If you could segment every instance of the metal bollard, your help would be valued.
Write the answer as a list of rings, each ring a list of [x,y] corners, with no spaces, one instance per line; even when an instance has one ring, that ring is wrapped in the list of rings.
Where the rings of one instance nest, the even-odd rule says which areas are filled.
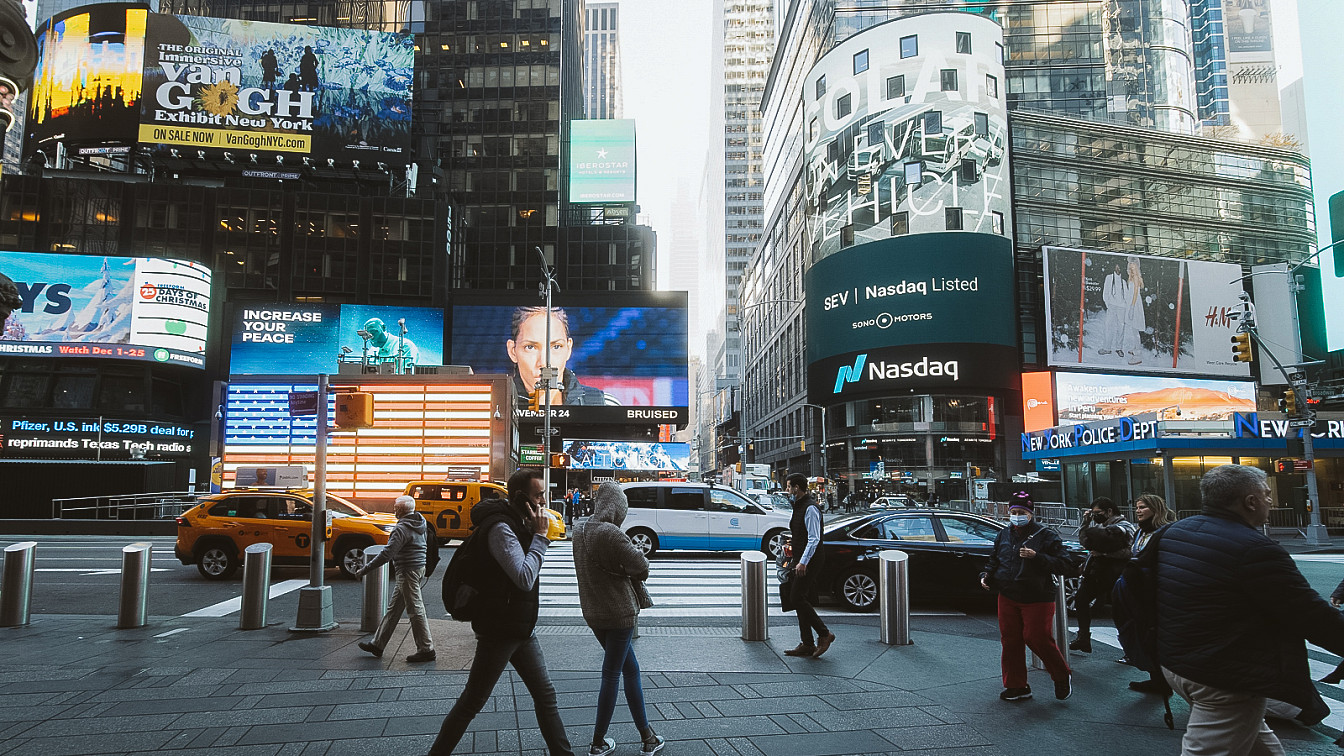
[[[0,579],[0,627],[17,627],[29,624],[36,542],[29,541],[11,544],[4,549],[3,575]]]
[[[879,556],[879,641],[888,645],[908,645],[912,643],[910,636],[908,570],[909,559],[907,553],[897,550],[883,550]]]
[[[152,544],[145,542],[129,544],[123,548],[119,609],[117,628],[133,628],[142,627],[147,624],[147,594],[151,569]]]
[[[768,641],[768,602],[766,572],[766,555],[761,551],[745,551],[741,556],[742,606],[742,639],[748,641]]]
[[[389,565],[385,563],[374,570],[364,575],[362,579],[363,592],[360,629],[363,633],[376,631],[386,611],[388,598]],[[365,564],[369,563],[384,550],[385,546],[376,545],[365,548],[364,553]]]
[[[1068,655],[1068,627],[1066,581],[1062,578],[1056,578],[1055,614],[1051,629],[1055,642],[1066,659]],[[1031,666],[1036,669],[1045,669],[1045,663],[1032,651],[1031,656]]]
[[[238,630],[253,630],[265,628],[267,620],[273,544],[267,543],[250,544],[245,550],[244,557],[243,593]]]

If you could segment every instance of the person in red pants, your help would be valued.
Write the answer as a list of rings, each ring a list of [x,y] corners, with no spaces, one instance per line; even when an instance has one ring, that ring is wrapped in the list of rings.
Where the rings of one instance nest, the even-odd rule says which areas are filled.
[[[1051,632],[1055,608],[1054,575],[1068,573],[1073,568],[1067,556],[1067,548],[1056,532],[1034,521],[1034,504],[1026,493],[1020,491],[1010,499],[1009,515],[1010,526],[1000,531],[985,571],[979,579],[985,590],[998,591],[998,617],[1002,647],[1001,665],[1004,690],[999,697],[1005,701],[1018,701],[1032,698],[1032,692],[1027,680],[1025,649],[1029,647],[1044,663],[1054,683],[1056,699],[1064,700],[1071,696],[1071,671]]]

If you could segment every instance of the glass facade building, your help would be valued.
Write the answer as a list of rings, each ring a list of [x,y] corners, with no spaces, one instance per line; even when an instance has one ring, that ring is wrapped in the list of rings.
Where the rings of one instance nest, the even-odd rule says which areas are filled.
[[[586,4],[587,22],[585,32],[584,60],[585,64],[585,113],[587,118],[598,119],[622,119],[622,73],[619,34],[619,5],[615,3],[593,3]]]

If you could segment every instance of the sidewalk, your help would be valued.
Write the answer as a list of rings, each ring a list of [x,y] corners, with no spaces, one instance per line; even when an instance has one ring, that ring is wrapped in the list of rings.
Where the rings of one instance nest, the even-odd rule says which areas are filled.
[[[334,632],[307,636],[288,632],[289,616],[260,631],[235,631],[236,618],[201,620],[154,617],[147,628],[115,631],[113,617],[40,615],[26,628],[0,629],[0,754],[29,755],[142,753],[183,754],[424,754],[463,683],[475,643],[466,625],[448,620],[431,620],[439,658],[433,665],[408,665],[403,659],[413,648],[404,625],[380,660],[358,650],[358,622],[346,617]],[[1074,696],[1057,702],[1044,672],[1031,672],[1036,699],[1012,704],[999,701],[997,628],[988,620],[962,616],[913,616],[913,646],[887,647],[878,643],[875,616],[854,616],[831,625],[839,640],[824,659],[795,659],[781,654],[797,642],[795,623],[772,623],[768,643],[743,642],[736,627],[643,626],[636,647],[644,674],[648,716],[668,742],[665,755],[788,756],[903,753],[966,756],[1064,754],[1177,754],[1187,709],[1175,699],[1176,732],[1165,730],[1158,698],[1130,693],[1125,684],[1141,673],[1113,662],[1119,654],[1099,644],[1094,655],[1073,654]],[[601,649],[584,626],[547,624],[538,628],[575,752],[583,754],[591,737]],[[543,753],[527,693],[510,671],[458,750],[462,753]],[[1289,726],[1279,730],[1290,754],[1340,754],[1326,733]],[[610,733],[620,744],[617,754],[637,754],[637,736],[622,702]]]

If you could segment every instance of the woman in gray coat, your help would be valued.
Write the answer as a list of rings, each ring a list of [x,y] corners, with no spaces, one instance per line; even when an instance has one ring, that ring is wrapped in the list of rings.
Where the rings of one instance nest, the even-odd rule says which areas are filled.
[[[607,482],[600,487],[595,497],[592,516],[573,536],[573,549],[579,596],[584,618],[604,650],[601,685],[597,706],[597,718],[589,756],[605,756],[615,750],[615,741],[605,736],[614,712],[616,699],[623,675],[627,702],[642,740],[641,755],[650,756],[661,751],[665,740],[654,733],[646,718],[639,668],[632,646],[632,640],[644,590],[642,583],[648,578],[649,562],[621,529],[628,510],[627,498],[617,483]]]

